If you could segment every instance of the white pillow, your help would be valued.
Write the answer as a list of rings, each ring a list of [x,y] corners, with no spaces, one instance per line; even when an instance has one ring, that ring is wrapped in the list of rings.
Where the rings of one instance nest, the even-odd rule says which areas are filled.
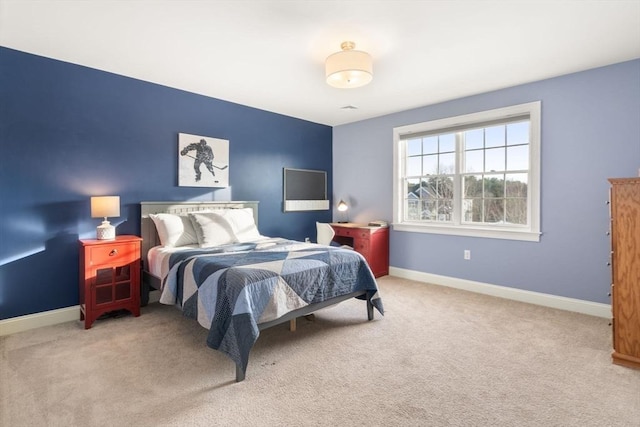
[[[193,244],[198,244],[198,239],[191,221],[187,215],[181,215],[160,213],[149,215],[155,224],[161,244],[169,247],[190,245]]]
[[[195,230],[200,247],[211,247],[235,242],[235,237],[230,223],[218,213],[210,212],[206,213],[190,213],[189,217]]]
[[[230,225],[237,242],[243,243],[246,242],[253,241],[261,237],[261,236],[256,226],[253,213],[253,209],[249,208],[244,208],[240,209],[227,209],[219,214],[228,221]]]

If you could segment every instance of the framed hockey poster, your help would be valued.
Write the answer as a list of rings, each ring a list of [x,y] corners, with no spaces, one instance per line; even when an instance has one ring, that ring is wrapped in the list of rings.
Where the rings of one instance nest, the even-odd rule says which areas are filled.
[[[229,186],[229,141],[222,139],[183,133],[178,133],[178,185],[192,187],[216,187],[225,188]]]

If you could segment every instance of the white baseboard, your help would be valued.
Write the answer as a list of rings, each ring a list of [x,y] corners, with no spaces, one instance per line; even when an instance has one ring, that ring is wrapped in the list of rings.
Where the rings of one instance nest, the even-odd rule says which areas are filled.
[[[474,292],[522,302],[528,303],[605,318],[611,318],[611,306],[607,304],[599,303],[518,289],[461,279],[393,267],[390,267],[389,272],[390,275],[407,279]]]
[[[80,318],[80,307],[77,305],[75,306],[58,309],[1,320],[0,321],[0,336],[8,335],[32,329],[81,319]]]
[[[6,319],[0,321],[0,336],[4,336],[45,326],[48,326],[80,319],[80,309],[78,305],[69,307]],[[160,291],[151,291],[149,294],[149,303],[154,303],[159,301],[160,295]]]
[[[390,275],[402,278],[484,294],[507,299],[580,313],[605,318],[611,318],[611,305],[598,303],[541,293],[472,281],[393,267],[389,268]],[[36,328],[72,321],[79,319],[79,306],[75,306],[1,320],[0,321],[0,337]],[[159,302],[159,291],[152,291],[150,294],[149,303]]]

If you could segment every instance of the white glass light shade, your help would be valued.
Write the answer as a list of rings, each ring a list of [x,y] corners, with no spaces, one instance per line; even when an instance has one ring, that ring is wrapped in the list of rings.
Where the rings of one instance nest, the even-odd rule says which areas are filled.
[[[344,212],[348,210],[348,205],[342,200],[341,199],[337,206],[338,211]]]
[[[355,43],[346,41],[341,44],[342,51],[333,54],[328,57],[325,62],[326,81],[331,86],[338,88],[354,88],[363,86],[372,81],[373,77],[371,56],[365,52],[353,50],[355,47]]]
[[[120,217],[120,200],[119,196],[100,196],[98,197],[91,197],[91,214],[92,218],[103,217],[104,219],[103,223],[96,228],[96,236],[98,240],[110,240],[115,239],[115,227],[111,225],[107,219],[107,217]]]

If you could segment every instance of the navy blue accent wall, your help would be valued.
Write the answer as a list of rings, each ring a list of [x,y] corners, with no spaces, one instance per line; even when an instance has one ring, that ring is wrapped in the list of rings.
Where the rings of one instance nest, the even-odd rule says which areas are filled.
[[[117,234],[139,234],[140,201],[169,200],[259,200],[259,227],[262,234],[300,240],[315,236],[315,221],[330,221],[331,211],[282,213],[282,176],[284,167],[326,170],[329,178],[328,191],[332,195],[332,128],[322,125],[158,85],[0,47],[0,319],[71,306],[78,304],[78,238],[94,238],[99,219],[91,219],[89,197],[93,195],[119,195],[121,199],[121,218],[110,219],[117,227]],[[224,189],[177,187],[178,132],[230,140],[230,188]]]

